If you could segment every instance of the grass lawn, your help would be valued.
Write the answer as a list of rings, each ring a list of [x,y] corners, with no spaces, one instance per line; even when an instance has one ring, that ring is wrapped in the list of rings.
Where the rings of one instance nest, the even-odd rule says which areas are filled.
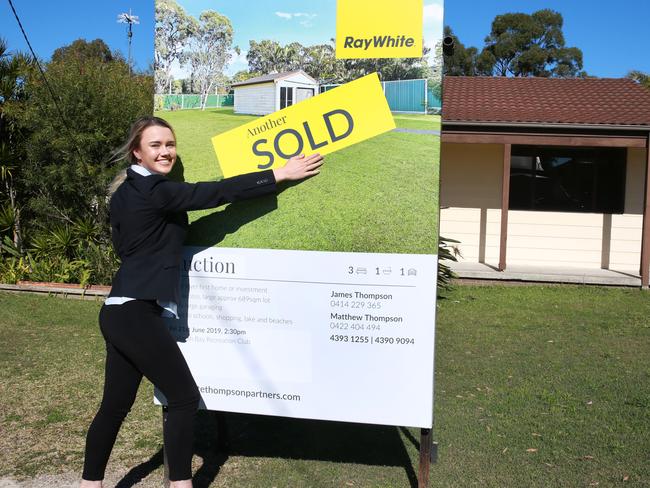
[[[439,302],[436,350],[436,392],[434,437],[439,443],[439,462],[431,468],[432,487],[650,486],[650,302],[646,293],[635,290],[589,287],[459,287]],[[85,431],[101,394],[103,347],[96,323],[99,303],[26,295],[0,294],[0,476],[30,478],[40,474],[80,471]],[[214,414],[203,412],[199,418],[195,462],[197,487],[327,487],[338,486],[377,487],[413,486],[417,470],[418,430],[230,414],[226,415],[231,445],[227,455],[216,451]],[[151,403],[152,387],[145,383],[119,437],[109,469],[131,467],[150,461],[139,469],[151,486],[160,486],[160,411]]]
[[[405,114],[400,113],[398,114],[393,114],[397,127],[402,128],[417,129],[434,130],[441,131],[441,117],[438,115]]]
[[[198,245],[232,247],[307,250],[407,253],[436,253],[438,228],[438,176],[439,136],[390,132],[329,155],[325,167],[319,176],[282,191],[277,197],[268,197],[248,202],[241,202],[216,211],[199,211],[191,213],[192,229],[188,242]],[[211,143],[212,136],[253,120],[254,116],[234,115],[231,109],[212,109],[204,111],[192,110],[158,113],[173,125],[176,131],[185,180],[190,182],[219,179],[221,175]],[[423,115],[400,115],[396,116],[397,127],[437,130],[440,117]]]

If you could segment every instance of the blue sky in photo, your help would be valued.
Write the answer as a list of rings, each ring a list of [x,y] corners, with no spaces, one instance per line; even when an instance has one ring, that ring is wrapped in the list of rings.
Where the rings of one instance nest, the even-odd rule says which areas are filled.
[[[531,12],[544,8],[558,10],[564,16],[564,29],[567,45],[581,48],[584,55],[584,68],[589,74],[602,77],[622,77],[632,68],[650,73],[650,0],[620,0],[616,2],[600,0],[446,0],[445,5],[445,22],[451,26],[464,44],[481,48],[494,16],[508,12]],[[125,26],[116,22],[117,15],[130,9],[140,17],[141,25],[134,26],[133,57],[137,69],[145,69],[153,62],[154,0],[13,0],[36,53],[41,59],[48,60],[54,50],[79,38],[92,39],[101,38],[113,49],[118,49],[126,56],[128,46]],[[235,44],[241,48],[243,54],[234,57],[228,70],[228,75],[245,68],[245,56],[249,40],[273,39],[283,44],[294,41],[307,45],[326,42],[335,34],[335,0],[180,0],[185,9],[194,16],[207,9],[217,10],[230,18],[235,29]],[[7,1],[0,0],[0,36],[7,40],[10,50],[28,50]],[[442,0],[425,0],[425,44],[429,44],[440,35],[438,28],[442,14]]]
[[[259,41],[265,39],[275,40],[283,45],[293,42],[299,42],[304,45],[326,44],[336,34],[336,0],[313,0],[309,1],[289,0],[259,0],[255,1],[211,0],[177,0],[189,14],[198,17],[202,11],[209,9],[215,10],[229,18],[233,26],[235,34],[234,43],[241,51],[239,56],[234,55],[228,70],[229,75],[243,69],[247,69],[246,56],[250,40]],[[425,45],[432,47],[442,34],[443,0],[424,0],[424,29]]]

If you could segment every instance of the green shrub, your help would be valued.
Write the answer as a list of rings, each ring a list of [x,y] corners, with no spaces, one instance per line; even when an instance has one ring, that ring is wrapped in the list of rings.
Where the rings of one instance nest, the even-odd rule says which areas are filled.
[[[457,262],[457,256],[460,256],[460,252],[456,244],[460,241],[440,236],[439,240],[438,259],[438,268],[437,285],[439,290],[447,290],[451,289],[451,283],[453,278],[456,278],[456,276],[449,266],[443,263],[443,261],[452,261]]]

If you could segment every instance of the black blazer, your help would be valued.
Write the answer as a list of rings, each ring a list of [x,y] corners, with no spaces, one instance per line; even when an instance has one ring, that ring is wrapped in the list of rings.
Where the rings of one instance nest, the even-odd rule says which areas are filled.
[[[156,174],[144,177],[128,168],[126,180],[112,196],[110,204],[110,215],[113,245],[121,261],[120,267],[113,280],[110,296],[122,296],[141,299],[179,302],[179,281],[182,246],[188,229],[187,211],[216,207],[226,203],[272,193],[277,188],[272,170],[241,175],[215,182],[205,182],[192,184],[175,182]]]

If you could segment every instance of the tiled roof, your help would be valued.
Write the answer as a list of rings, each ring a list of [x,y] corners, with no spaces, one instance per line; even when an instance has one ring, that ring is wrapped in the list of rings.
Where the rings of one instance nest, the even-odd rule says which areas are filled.
[[[570,79],[546,78],[465,77],[446,76],[443,83],[443,102],[442,117],[445,122],[508,123],[603,125],[650,126],[650,90],[629,79],[584,78]]]
[[[300,70],[286,72],[278,73],[274,73],[256,77],[245,80],[241,82],[233,83],[232,86],[240,86],[252,84],[256,84],[268,82],[289,77],[296,74],[301,74],[305,75],[309,77],[304,71]]]

